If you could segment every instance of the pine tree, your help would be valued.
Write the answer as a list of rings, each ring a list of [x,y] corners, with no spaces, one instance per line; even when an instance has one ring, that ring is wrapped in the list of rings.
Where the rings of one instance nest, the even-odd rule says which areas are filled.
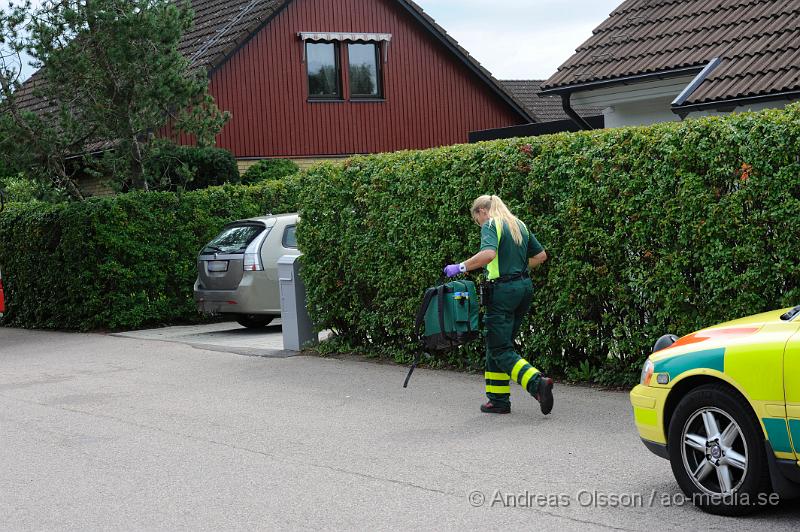
[[[205,144],[217,134],[229,116],[221,113],[208,94],[208,78],[204,70],[193,67],[178,49],[181,36],[191,27],[193,15],[188,1],[160,0],[46,0],[35,10],[28,4],[13,6],[0,14],[0,45],[6,50],[0,71],[0,152],[11,165],[41,179],[49,179],[79,200],[81,195],[74,183],[75,172],[88,168],[108,174],[129,187],[148,189],[144,165],[152,141],[167,125],[184,115],[179,124],[189,128],[196,127]],[[39,70],[24,87],[18,81],[19,70],[8,59],[18,58],[23,50],[30,54]],[[20,105],[20,98],[32,85],[35,98],[43,104],[34,113]],[[95,156],[99,151],[106,154],[101,158]]]

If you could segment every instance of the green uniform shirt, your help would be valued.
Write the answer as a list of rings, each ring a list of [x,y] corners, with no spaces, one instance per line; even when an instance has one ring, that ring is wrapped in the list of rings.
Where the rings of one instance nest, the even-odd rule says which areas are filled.
[[[500,276],[514,275],[528,270],[528,259],[545,250],[533,234],[529,232],[527,228],[522,222],[518,222],[522,235],[522,241],[520,245],[516,244],[511,236],[508,226],[504,221],[499,239],[497,229],[494,220],[490,219],[481,227],[481,251],[489,249],[498,252],[495,260],[487,266],[488,277],[490,280]]]

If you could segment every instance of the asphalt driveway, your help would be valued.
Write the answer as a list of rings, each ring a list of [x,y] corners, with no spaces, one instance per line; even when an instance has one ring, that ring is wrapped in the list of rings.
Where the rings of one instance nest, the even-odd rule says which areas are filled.
[[[474,528],[542,530],[796,530],[800,509],[788,503],[749,519],[729,519],[702,514],[682,499],[666,462],[648,453],[636,436],[626,394],[557,385],[555,413],[543,418],[534,402],[513,388],[514,412],[506,417],[479,414],[483,376],[420,369],[407,390],[401,387],[406,368],[352,359],[249,356],[150,339],[0,329],[0,528],[5,530],[56,529],[453,529]]]

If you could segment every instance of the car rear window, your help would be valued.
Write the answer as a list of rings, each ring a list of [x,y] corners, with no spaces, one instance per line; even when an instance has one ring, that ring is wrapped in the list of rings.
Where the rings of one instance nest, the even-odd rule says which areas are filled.
[[[260,234],[266,229],[263,225],[247,224],[226,227],[224,230],[205,246],[201,253],[205,254],[216,253],[223,253],[227,254],[234,253],[243,253],[249,244]]]
[[[297,248],[296,231],[296,226],[292,225],[287,227],[284,233],[283,240],[283,248]]]

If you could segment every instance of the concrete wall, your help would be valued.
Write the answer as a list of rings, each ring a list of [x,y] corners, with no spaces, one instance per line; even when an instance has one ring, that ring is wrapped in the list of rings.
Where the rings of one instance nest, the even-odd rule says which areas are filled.
[[[734,109],[734,112],[741,112],[758,111],[766,109],[783,109],[789,104],[800,100],[793,100],[791,101],[785,100],[777,101],[759,103],[746,106],[740,106]],[[722,112],[715,110],[705,110],[692,113],[687,118],[696,118],[702,116],[717,116],[727,114],[726,112]]]
[[[109,184],[107,178],[99,177],[82,177],[77,182],[78,188],[85,197],[105,197],[114,195],[115,193]]]
[[[671,111],[671,103],[674,98],[659,98],[650,100],[627,103],[621,103],[604,109],[605,124],[607,128],[642,125],[672,121],[681,121],[680,117]],[[782,109],[791,102],[785,100],[760,103],[746,106],[740,106],[734,109],[733,112],[741,112],[758,111],[771,108]],[[727,114],[731,112],[713,110],[694,111],[685,118],[691,119],[706,116],[718,116]]]
[[[610,128],[629,126],[646,125],[661,122],[676,121],[680,121],[680,117],[670,111],[670,104],[673,98],[658,98],[650,100],[638,101],[630,103],[622,103],[607,107],[603,111],[605,122],[605,127]]]
[[[659,79],[623,85],[599,88],[589,91],[577,92],[572,95],[572,103],[602,108],[605,121],[605,127],[609,128],[629,126],[644,125],[667,121],[679,121],[680,117],[671,112],[670,104],[675,98],[693,79],[693,74],[674,78]]]
[[[603,108],[606,128],[643,125],[664,122],[681,121],[680,117],[672,112],[671,103],[692,80],[694,76],[685,76],[676,78],[660,79],[626,85],[621,85],[574,93],[572,97],[572,104],[583,104]],[[782,100],[737,107],[734,112],[757,111],[769,108],[784,108],[790,101]],[[705,110],[690,113],[686,118],[694,118],[728,114],[729,111]]]

